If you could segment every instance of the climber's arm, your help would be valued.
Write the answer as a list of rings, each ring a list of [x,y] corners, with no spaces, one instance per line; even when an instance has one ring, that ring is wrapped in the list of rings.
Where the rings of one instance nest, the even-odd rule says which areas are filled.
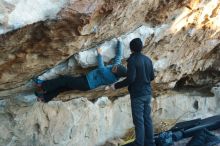
[[[117,42],[117,45],[115,49],[116,49],[116,55],[114,59],[114,65],[121,64],[122,57],[123,47],[122,43],[119,39]]]
[[[103,49],[99,48],[97,50],[98,56],[97,54],[98,67],[98,68],[102,68],[106,66],[104,66],[103,58],[101,52],[102,54],[102,50]]]

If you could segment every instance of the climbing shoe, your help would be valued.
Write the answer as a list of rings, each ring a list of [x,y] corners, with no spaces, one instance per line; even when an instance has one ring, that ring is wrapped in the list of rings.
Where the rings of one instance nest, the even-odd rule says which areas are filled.
[[[42,84],[44,81],[37,78],[35,78],[33,79],[36,93],[41,93],[39,94],[47,93],[43,90],[42,85]]]

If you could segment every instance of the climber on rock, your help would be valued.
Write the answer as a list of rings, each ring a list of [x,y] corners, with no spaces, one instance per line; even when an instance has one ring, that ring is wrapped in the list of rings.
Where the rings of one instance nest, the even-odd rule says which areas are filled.
[[[116,50],[116,56],[115,56],[113,64],[105,66],[103,60],[102,53],[102,49],[98,47],[97,51],[98,55],[97,54],[98,67],[84,75],[77,77],[65,75],[64,76],[60,76],[57,78],[49,80],[45,80],[35,79],[34,80],[36,87],[35,95],[38,97],[38,101],[47,102],[48,102],[58,95],[60,93],[65,91],[74,90],[86,91],[91,90],[103,85],[109,85],[116,82],[117,81],[122,77],[126,77],[127,73],[127,69],[121,64],[123,48],[121,41],[118,40]]]

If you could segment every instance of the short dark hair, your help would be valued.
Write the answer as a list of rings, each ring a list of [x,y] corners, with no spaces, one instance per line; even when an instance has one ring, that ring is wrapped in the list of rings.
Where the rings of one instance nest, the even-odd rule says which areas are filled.
[[[141,52],[143,47],[143,44],[140,38],[137,38],[133,39],[130,43],[130,50],[134,52]]]

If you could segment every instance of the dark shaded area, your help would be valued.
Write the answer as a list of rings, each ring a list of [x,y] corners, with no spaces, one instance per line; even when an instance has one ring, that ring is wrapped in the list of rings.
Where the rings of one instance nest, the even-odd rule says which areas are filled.
[[[177,82],[175,87],[174,89],[175,91],[184,92],[189,91],[187,92],[192,92],[191,94],[202,96],[213,96],[213,93],[211,92],[211,88],[220,81],[220,72],[215,70],[210,70],[212,69],[201,72],[202,71],[196,72],[196,73],[192,75],[188,75],[182,78]]]
[[[164,132],[159,133],[155,135],[155,139],[157,146],[171,146],[176,141],[182,140],[186,138],[193,137],[189,143],[188,142],[188,146],[198,146],[202,144],[204,144],[204,145],[213,143],[216,144],[220,143],[220,139],[214,135],[210,132],[207,130],[215,130],[220,128],[220,115],[216,115],[218,116],[209,117],[204,119],[198,119],[182,122],[178,123],[173,127],[169,130]]]

